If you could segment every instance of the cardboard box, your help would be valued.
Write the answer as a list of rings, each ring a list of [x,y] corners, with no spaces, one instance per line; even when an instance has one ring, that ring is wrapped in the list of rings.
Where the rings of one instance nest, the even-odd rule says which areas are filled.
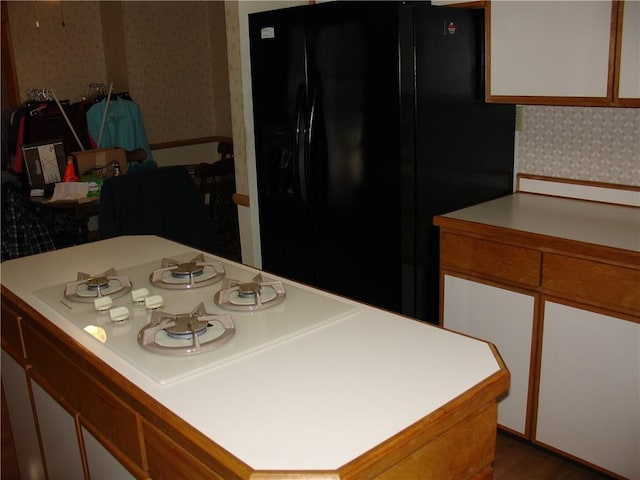
[[[101,173],[103,177],[107,178],[114,175],[113,161],[118,162],[121,176],[127,173],[127,162],[125,150],[118,148],[102,148],[71,153],[74,158],[75,165],[77,173],[81,177],[90,173]],[[97,172],[93,169],[99,169]]]

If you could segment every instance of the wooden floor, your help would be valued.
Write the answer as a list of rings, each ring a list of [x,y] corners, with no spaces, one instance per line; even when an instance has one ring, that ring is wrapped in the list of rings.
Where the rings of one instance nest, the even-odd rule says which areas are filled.
[[[520,439],[502,433],[498,433],[496,445],[496,459],[494,465],[494,480],[609,480],[610,477],[595,471],[542,449]]]

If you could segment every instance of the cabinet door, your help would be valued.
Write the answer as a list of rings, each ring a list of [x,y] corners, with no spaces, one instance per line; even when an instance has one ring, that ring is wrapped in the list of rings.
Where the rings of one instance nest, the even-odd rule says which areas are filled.
[[[617,95],[617,102],[622,105],[636,106],[640,106],[640,1],[634,1],[626,0],[622,6],[622,21],[619,28],[618,34],[620,54],[619,67],[620,71]]]
[[[527,432],[527,410],[535,297],[505,289],[495,287],[444,274],[443,327],[491,342],[496,346],[511,374],[511,383],[507,395],[500,400],[498,410],[498,424],[524,436]]]
[[[53,479],[84,479],[84,474],[75,419],[32,379],[31,383],[38,422],[44,453],[48,478]]]
[[[640,444],[640,324],[552,302],[546,301],[544,305],[543,335],[536,433],[536,441],[567,453],[630,479],[640,479],[640,464],[638,455]]]
[[[519,99],[518,103],[545,103],[571,104],[566,99],[584,97],[591,99],[593,104],[611,102],[609,63],[611,46],[612,1],[498,1],[490,2],[489,86],[488,96],[545,97],[544,99]],[[547,97],[560,97],[557,102]]]
[[[2,382],[5,392],[9,416],[12,427],[13,438],[18,460],[19,467],[22,477],[34,480],[46,479],[38,441],[38,436],[29,393],[28,381],[24,368],[19,364],[8,354],[2,349],[1,361],[2,365]]]
[[[82,434],[89,473],[90,478],[94,480],[107,479],[113,479],[124,480],[136,478],[128,472],[111,454],[108,450],[104,447],[84,428],[82,428]]]

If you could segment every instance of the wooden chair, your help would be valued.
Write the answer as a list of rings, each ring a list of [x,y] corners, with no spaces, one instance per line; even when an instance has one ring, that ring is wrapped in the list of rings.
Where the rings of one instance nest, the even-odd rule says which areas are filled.
[[[228,142],[220,142],[217,150],[220,155],[220,159],[212,163],[201,163],[194,168],[194,180],[200,188],[203,199],[209,198],[209,213],[214,222],[220,239],[224,241],[224,248],[232,253],[239,255],[239,241],[237,208],[233,202],[232,197],[235,192],[235,175],[233,145]]]

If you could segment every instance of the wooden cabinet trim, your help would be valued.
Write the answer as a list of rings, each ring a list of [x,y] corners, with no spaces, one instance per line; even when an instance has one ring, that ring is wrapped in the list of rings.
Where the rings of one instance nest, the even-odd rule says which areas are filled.
[[[524,434],[499,424],[499,428],[516,436],[530,440],[533,436],[532,432],[535,424],[532,419],[536,408],[537,403],[536,398],[537,394],[536,385],[539,366],[539,357],[537,349],[540,342],[542,325],[540,311],[542,303],[541,294],[526,287],[513,285],[507,285],[501,281],[483,278],[473,274],[468,273],[464,273],[444,267],[441,269],[440,278],[440,305],[444,305],[444,277],[447,276],[458,278],[528,296],[533,297],[532,337],[531,335],[532,343],[529,365],[529,375],[525,425]],[[439,317],[439,326],[445,328],[443,315],[444,311],[440,308]],[[462,335],[469,335],[459,332]]]
[[[502,359],[494,346],[489,344],[490,348],[500,367],[499,371],[487,378],[483,382],[449,402],[432,414],[428,415],[409,427],[379,445],[373,450],[340,468],[340,478],[377,478],[384,479],[386,471],[393,472],[394,467],[401,464],[403,460],[413,455],[452,428],[460,427],[475,413],[496,403],[496,398],[508,390],[510,375]],[[449,461],[445,458],[441,459],[434,457],[433,462]],[[448,454],[457,455],[452,447]]]
[[[541,257],[541,252],[531,248],[501,243],[477,237],[462,235],[444,230],[446,231],[441,231],[440,256],[442,266],[460,271],[468,271],[484,277],[504,281],[508,283],[535,288],[540,285]]]
[[[622,3],[617,0],[613,0],[611,8],[610,33],[609,48],[608,78],[607,79],[607,95],[613,105],[615,101],[614,92],[614,78],[617,77],[619,67],[619,63],[615,64],[620,58],[616,51],[617,39],[617,33],[620,29],[618,27],[618,22],[619,4]],[[615,85],[619,82],[615,81]]]
[[[487,94],[487,103],[513,104],[526,105],[538,105],[561,106],[614,106],[609,98],[601,97],[578,97],[534,96],[521,96],[495,95]]]
[[[615,71],[613,95],[613,101],[616,106],[627,107],[640,107],[640,98],[628,98],[619,96],[620,78],[620,72],[622,45],[622,35],[624,20],[624,15],[625,1],[613,2],[617,4],[617,22],[615,36],[615,60],[614,65]]]
[[[477,223],[443,216],[435,216],[434,225],[440,227],[442,231],[447,231],[453,233],[526,248],[534,248],[544,253],[547,252],[563,254],[578,258],[593,259],[624,267],[636,265],[640,269],[640,252],[626,250],[567,239],[528,232],[490,225]]]
[[[146,463],[139,464],[133,461],[127,455],[123,454],[122,450],[109,438],[103,435],[101,431],[88,421],[82,416],[78,414],[78,420],[79,426],[83,427],[101,443],[103,447],[107,449],[130,473],[138,479],[147,479],[149,477],[146,471]],[[86,461],[86,452],[83,456],[83,461]],[[140,440],[140,447],[142,452],[142,443]]]
[[[439,217],[437,222],[441,227],[441,261],[443,269],[453,272],[458,276],[468,274],[476,278],[495,281],[497,286],[518,286],[528,288],[529,293],[536,292],[548,294],[574,301],[582,305],[590,305],[640,318],[640,288],[635,285],[640,285],[640,252],[622,251],[611,248],[598,249],[597,246],[570,241],[553,242],[554,238],[514,231],[513,236],[508,229],[476,224],[469,222],[448,219],[441,221],[444,217]],[[501,277],[494,272],[489,272],[474,265],[464,265],[465,257],[450,260],[452,254],[446,244],[450,238],[468,237],[472,246],[474,242],[495,243],[500,249],[503,245],[538,250],[541,256],[540,273],[540,283],[536,285],[519,282],[509,275]],[[600,286],[594,269],[605,273],[610,281]],[[558,285],[558,276],[565,277],[572,272],[576,276],[572,282],[567,281],[562,285]],[[598,256],[598,250],[610,255]],[[450,224],[455,225],[456,229],[446,228]]]
[[[191,480],[217,479],[221,480],[240,477],[222,476],[210,469],[196,456],[177,445],[171,438],[143,419],[142,428],[149,465],[148,470],[151,477],[157,480],[176,480],[180,479]],[[180,462],[166,461],[162,462],[156,461],[168,458],[180,459]]]
[[[30,373],[31,377],[46,390],[49,395],[74,416],[82,415],[84,424],[94,425],[93,431],[100,432],[96,438],[100,438],[104,446],[109,446],[121,453],[113,455],[120,458],[126,456],[142,468],[142,457],[135,413],[116,396],[102,387],[44,338],[32,326],[24,325],[23,333],[29,361],[32,366]]]
[[[538,409],[537,407],[540,389],[542,361],[544,322],[540,322],[538,341],[536,345],[537,354],[537,365],[535,389],[535,395],[536,407],[532,413],[532,425],[531,442],[544,448],[576,462],[587,466],[614,478],[624,480],[624,477],[599,465],[595,464],[561,449],[537,439]],[[548,295],[541,295],[540,300],[540,317],[542,320],[545,316],[545,307],[547,303],[551,303],[564,305],[575,308],[592,312],[625,321],[636,323],[640,321],[638,317],[610,311],[605,309],[589,306],[562,298],[559,298]]]
[[[618,311],[640,317],[640,269],[615,266],[601,262],[574,258],[564,255],[545,253],[543,259],[542,292],[573,300],[583,305],[590,305]]]
[[[564,305],[575,308],[608,316],[611,317],[617,318],[621,321],[628,321],[634,323],[640,323],[640,317],[637,315],[626,313],[620,311],[594,305],[590,305],[563,297],[556,296],[552,294],[545,293],[540,295],[541,313],[541,318],[543,318],[543,308],[544,302],[551,302]]]
[[[1,346],[15,361],[24,366],[26,365],[26,358],[20,326],[21,317],[16,311],[4,302],[0,306],[0,312],[2,324],[1,333]]]
[[[492,95],[491,90],[491,2],[487,2],[485,9],[485,17],[486,71],[485,75],[486,83],[486,103],[499,103],[533,105],[582,106],[640,107],[640,98],[619,98],[618,92],[619,87],[620,54],[621,50],[624,4],[624,0],[613,0],[611,9],[607,85],[606,97],[559,96]]]

